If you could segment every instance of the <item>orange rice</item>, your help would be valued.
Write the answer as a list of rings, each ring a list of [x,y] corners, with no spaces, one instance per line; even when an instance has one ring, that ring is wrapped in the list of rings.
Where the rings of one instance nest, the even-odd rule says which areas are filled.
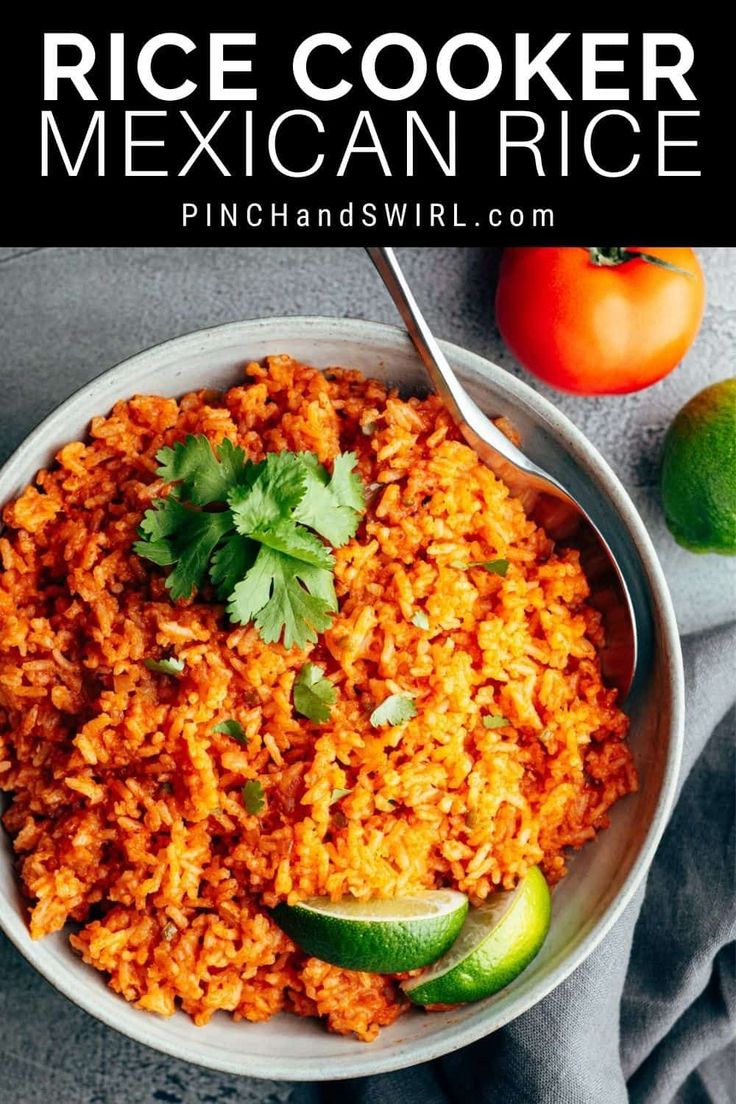
[[[268,906],[313,895],[391,897],[425,887],[453,886],[478,903],[500,887],[511,888],[530,865],[539,863],[552,883],[565,873],[565,848],[579,847],[606,826],[609,806],[636,787],[625,717],[601,681],[597,651],[602,632],[576,552],[556,549],[502,484],[460,440],[438,398],[402,400],[382,385],[341,369],[324,374],[280,355],[246,368],[247,382],[223,394],[200,390],[181,399],[137,396],[92,422],[88,441],[70,443],[5,512],[0,585],[0,787],[12,795],[4,818],[30,905],[30,933],[37,939],[72,922],[71,942],[87,963],[108,974],[111,987],[141,1008],[168,1016],[179,1006],[201,1025],[219,1008],[256,1022],[284,1009],[325,1018],[330,1029],[369,1039],[406,1009],[395,979],[341,969],[300,953],[269,917]],[[171,604],[163,572],[130,549],[143,513],[161,493],[155,453],[190,432],[238,442],[254,460],[273,450],[311,450],[327,464],[339,450],[355,450],[369,495],[369,509],[355,539],[335,554],[339,611],[331,627],[307,653],[263,643],[252,626],[232,626],[208,592]],[[293,712],[292,684],[307,655],[326,668],[339,693],[329,722],[316,726]],[[372,729],[368,717],[374,705],[396,691],[414,694],[418,716],[399,728]],[[262,782],[267,804],[260,817],[245,812],[240,791],[249,778]],[[174,654],[187,662],[181,679],[153,673],[143,661]],[[496,558],[511,561],[505,578],[457,564]],[[247,747],[213,729],[231,716],[244,725]],[[508,727],[487,730],[480,721],[486,712],[508,717]],[[411,622],[418,610],[429,619],[428,631]],[[351,793],[331,805],[336,788]]]

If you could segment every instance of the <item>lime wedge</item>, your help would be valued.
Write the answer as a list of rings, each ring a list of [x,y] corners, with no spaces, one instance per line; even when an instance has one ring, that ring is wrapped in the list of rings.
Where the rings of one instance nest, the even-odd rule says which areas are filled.
[[[304,951],[327,962],[350,969],[381,973],[392,973],[415,969],[433,962],[446,952],[461,931],[468,909],[466,896],[454,890],[430,890],[399,899],[364,901],[353,898],[333,902],[326,898],[313,898],[293,906],[279,904],[272,912],[275,921]]]
[[[423,1005],[459,1003],[480,1000],[502,989],[524,970],[541,948],[549,927],[551,908],[550,894],[545,880],[538,868],[533,867],[513,891],[497,893],[481,906],[470,910],[461,933],[448,952],[420,975],[404,983],[403,988],[407,996],[415,1003]]]

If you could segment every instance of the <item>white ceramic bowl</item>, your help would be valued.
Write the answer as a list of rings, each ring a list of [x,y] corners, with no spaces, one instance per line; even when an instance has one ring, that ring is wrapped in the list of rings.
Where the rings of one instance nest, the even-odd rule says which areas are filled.
[[[485,1036],[530,1008],[568,976],[603,939],[643,879],[668,817],[679,765],[683,719],[683,681],[678,635],[666,585],[649,537],[627,494],[600,455],[563,415],[526,385],[468,351],[446,343],[445,350],[475,400],[490,414],[509,414],[522,436],[524,449],[572,490],[593,516],[619,558],[632,591],[639,622],[642,667],[627,707],[632,716],[631,741],[640,778],[640,791],[615,807],[610,828],[572,860],[569,874],[555,890],[551,931],[541,953],[517,980],[491,999],[444,1013],[411,1012],[386,1029],[372,1045],[329,1033],[316,1021],[285,1014],[264,1024],[237,1023],[220,1013],[204,1028],[196,1028],[184,1013],[165,1020],[137,1010],[107,988],[104,978],[73,955],[62,932],[35,943],[30,940],[7,837],[0,839],[0,925],[26,958],[60,991],[96,1018],[138,1041],[179,1058],[230,1073],[294,1080],[338,1079],[373,1074],[426,1061]],[[240,379],[243,362],[283,351],[317,367],[346,366],[394,383],[405,392],[427,391],[426,377],[408,338],[400,329],[356,320],[293,317],[245,321],[191,334],[144,351],[103,374],[66,401],[29,436],[0,472],[0,504],[15,496],[64,443],[84,436],[91,416],[107,413],[115,401],[141,392],[176,396],[201,386],[224,388]]]

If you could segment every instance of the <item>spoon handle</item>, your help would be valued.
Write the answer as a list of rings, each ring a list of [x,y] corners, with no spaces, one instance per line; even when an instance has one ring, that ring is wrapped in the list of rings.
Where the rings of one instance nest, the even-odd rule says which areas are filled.
[[[470,402],[476,411],[480,412],[465,391],[443,353],[416,301],[392,249],[387,247],[368,247],[367,251],[384,282],[399,312],[429,375],[432,383],[458,425],[468,420]]]
[[[512,443],[480,409],[461,384],[434,336],[415,299],[392,249],[388,247],[366,247],[367,252],[384,282],[400,314],[425,367],[432,383],[465,438],[492,471],[513,488],[519,485],[521,472],[524,486],[528,488],[530,481],[539,489],[568,497],[556,481],[542,471]]]

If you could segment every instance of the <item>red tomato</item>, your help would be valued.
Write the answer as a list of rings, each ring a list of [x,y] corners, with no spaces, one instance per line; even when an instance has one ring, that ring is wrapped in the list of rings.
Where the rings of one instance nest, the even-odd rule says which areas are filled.
[[[502,258],[496,300],[496,318],[501,335],[514,356],[531,372],[560,390],[585,394],[623,393],[645,388],[668,374],[683,358],[699,330],[705,303],[705,282],[698,259],[690,248],[629,247],[587,248],[583,247],[541,248],[506,248]],[[664,267],[643,258],[639,253],[654,257],[673,267]]]

